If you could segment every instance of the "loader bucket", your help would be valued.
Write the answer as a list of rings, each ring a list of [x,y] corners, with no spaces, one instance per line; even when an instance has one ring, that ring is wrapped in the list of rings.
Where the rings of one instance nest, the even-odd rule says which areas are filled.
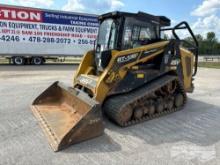
[[[101,135],[104,130],[101,109],[99,104],[95,100],[91,99],[88,95],[81,91],[77,91],[77,89],[69,88],[58,82],[56,82],[51,86],[38,97],[32,104],[31,108],[34,114],[38,120],[50,144],[54,151],[58,151],[67,147],[72,144],[78,143]]]

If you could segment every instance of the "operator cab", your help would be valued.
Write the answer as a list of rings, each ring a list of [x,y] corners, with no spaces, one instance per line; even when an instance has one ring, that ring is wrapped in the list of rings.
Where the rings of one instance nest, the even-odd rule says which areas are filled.
[[[103,71],[108,64],[111,58],[111,51],[114,50],[122,51],[123,50],[131,49],[145,45],[160,41],[161,40],[160,33],[160,28],[166,26],[170,26],[170,20],[163,16],[154,16],[146,13],[140,12],[136,13],[116,12],[112,12],[99,16],[100,25],[99,32],[96,45],[96,66],[99,71]]]

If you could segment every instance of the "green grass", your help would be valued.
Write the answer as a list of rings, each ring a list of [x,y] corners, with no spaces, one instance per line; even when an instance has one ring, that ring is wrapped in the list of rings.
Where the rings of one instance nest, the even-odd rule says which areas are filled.
[[[198,66],[201,67],[209,68],[213,68],[220,69],[220,62],[199,62]]]

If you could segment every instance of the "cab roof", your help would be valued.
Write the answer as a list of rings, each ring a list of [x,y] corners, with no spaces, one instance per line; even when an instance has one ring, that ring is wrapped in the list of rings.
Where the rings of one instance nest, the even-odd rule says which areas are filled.
[[[163,27],[164,26],[170,26],[171,24],[171,23],[170,19],[164,16],[156,16],[146,13],[139,11],[138,13],[134,13],[122,12],[116,11],[114,12],[110,12],[99,16],[99,20],[102,21],[108,18],[114,18],[112,19],[123,17],[132,17],[139,20],[144,21],[153,22],[151,23],[158,24]]]

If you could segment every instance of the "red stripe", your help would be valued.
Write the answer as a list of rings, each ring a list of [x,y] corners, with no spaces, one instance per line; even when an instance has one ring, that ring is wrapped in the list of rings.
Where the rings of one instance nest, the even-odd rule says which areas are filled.
[[[18,8],[10,7],[6,7],[0,6],[0,20],[8,20],[19,21],[36,22],[40,22],[44,21],[42,19],[42,11],[38,10]]]

